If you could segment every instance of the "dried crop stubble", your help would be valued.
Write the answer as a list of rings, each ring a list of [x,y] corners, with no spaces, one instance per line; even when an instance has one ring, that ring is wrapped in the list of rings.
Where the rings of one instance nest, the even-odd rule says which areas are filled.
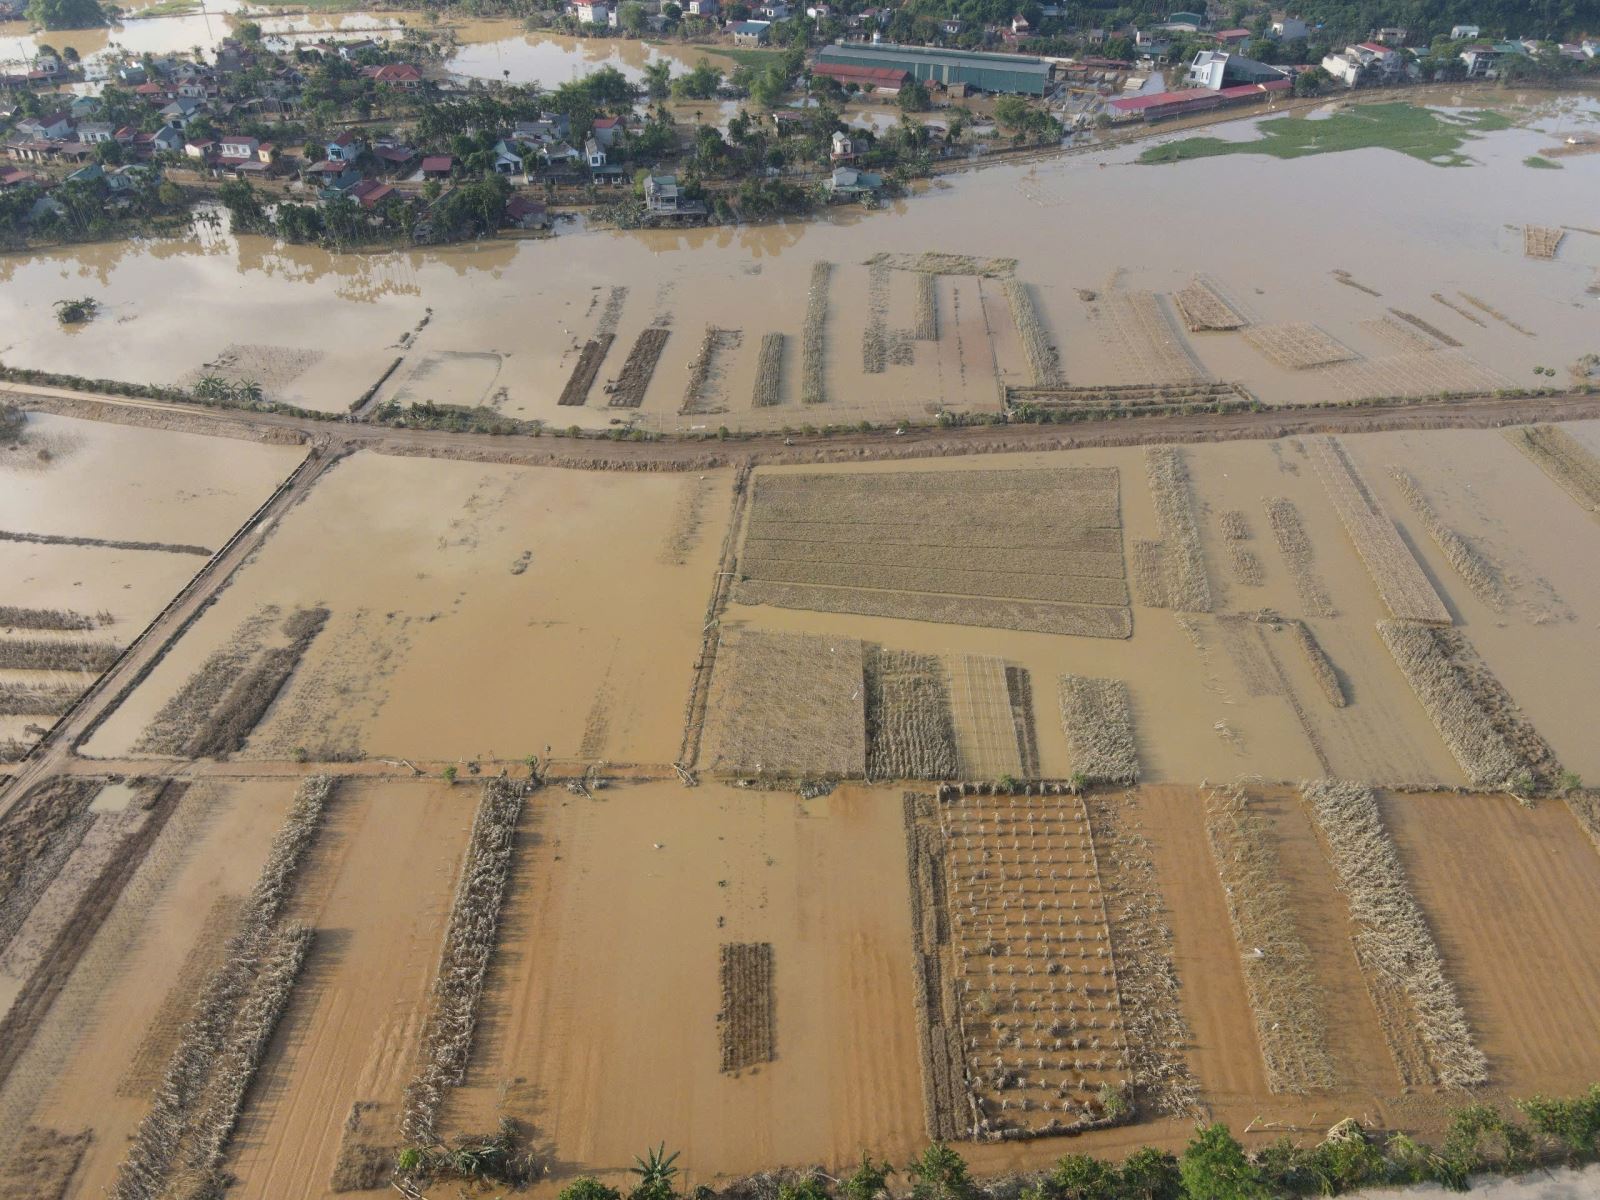
[[[1179,980],[1174,963],[1174,941],[1154,864],[1152,848],[1132,818],[1139,802],[1137,791],[1122,795],[1090,794],[1083,799],[1099,864],[1105,907],[1117,969],[1118,987],[1137,1104],[1167,1116],[1188,1117],[1199,1115],[1199,1084],[1189,1070],[1184,1048],[1193,1043],[1193,1034],[1183,1013]]]
[[[1425,342],[1420,346],[1406,347],[1420,349],[1436,349],[1436,343],[1456,349],[1462,345],[1460,341],[1415,314],[1390,307],[1389,312],[1395,317],[1425,334],[1433,342]]]
[[[0,668],[22,670],[102,673],[115,663],[121,652],[121,647],[113,643],[35,638],[0,638]]]
[[[99,625],[111,623],[105,616],[100,619],[70,610],[62,609],[45,609],[0,605],[0,626],[7,630],[20,629],[63,631],[88,631]]]
[[[971,276],[986,278],[1007,278],[1013,275],[1019,260],[1012,258],[986,258],[968,255],[929,251],[917,254],[880,252],[863,261],[865,266],[883,265],[893,269],[936,275]]]
[[[1306,532],[1297,507],[1288,498],[1276,497],[1264,501],[1276,543],[1288,566],[1302,604],[1309,614],[1331,619],[1338,615],[1323,581],[1314,569],[1315,549]]]
[[[1484,312],[1517,332],[1529,337],[1536,336],[1534,332],[1525,328],[1479,297],[1465,292],[1460,292],[1461,297],[1474,307]]]
[[[1406,352],[1374,358],[1337,363],[1318,368],[1317,374],[1350,401],[1403,398],[1424,398],[1446,395],[1482,396],[1509,387],[1511,382],[1504,376],[1482,365],[1460,350],[1438,349]]]
[[[802,359],[801,399],[804,404],[813,405],[827,402],[826,374],[828,293],[833,267],[832,262],[816,261],[812,267],[801,341]]]
[[[1207,836],[1223,886],[1235,939],[1241,954],[1246,985],[1269,1086],[1273,1092],[1300,1092],[1334,1085],[1334,1064],[1327,1046],[1327,1024],[1312,972],[1312,955],[1296,925],[1293,904],[1267,821],[1253,809],[1244,788],[1212,791],[1207,802]]]
[[[1006,681],[1014,728],[1021,761],[1021,774],[1024,779],[1036,779],[1040,773],[1031,674],[1026,668],[1008,665],[1006,669]]]
[[[324,608],[296,610],[283,622],[282,631],[289,641],[286,645],[267,648],[240,676],[191,737],[185,748],[189,757],[225,757],[241,749],[250,734],[286,685],[301,660],[326,623],[330,613]]]
[[[707,706],[709,768],[747,775],[860,777],[866,773],[866,724],[863,683],[863,648],[858,640],[742,629],[723,632]]]
[[[906,792],[903,799],[912,928],[914,1000],[922,1064],[925,1122],[930,1139],[947,1140],[973,1136],[974,1126],[971,1103],[967,1095],[966,1070],[954,971],[946,965],[950,942],[944,834],[933,819],[933,797]]]
[[[887,317],[890,299],[890,269],[882,264],[875,264],[868,267],[868,281],[867,298],[868,318],[862,329],[862,359],[863,371],[868,374],[883,373],[888,365],[888,338]]]
[[[219,1193],[224,1185],[219,1169],[247,1090],[284,1008],[311,941],[312,929],[280,918],[292,891],[296,874],[320,828],[323,811],[335,784],[329,776],[316,776],[302,784],[284,824],[280,827],[221,965],[210,977],[185,1025],[150,1108],[135,1133],[110,1193],[114,1200],[155,1200],[168,1195],[176,1184],[199,1180],[197,1195]]]
[[[49,886],[97,818],[89,807],[104,783],[100,780],[56,776],[35,786],[0,820],[0,951],[7,947],[38,899]]]
[[[700,347],[689,369],[689,376],[680,413],[685,414],[713,413],[727,411],[727,405],[719,402],[715,385],[715,375],[721,359],[737,350],[743,339],[742,330],[726,329],[708,325]]]
[[[1070,794],[983,795],[965,786],[942,789],[938,813],[943,830],[951,969],[956,975],[970,1099],[980,1140],[1008,1140],[1061,1134],[1106,1125],[1131,1115],[1131,1105],[1107,1107],[1108,1093],[1127,1101],[1132,1072],[1124,1027],[1119,968],[1111,937],[1095,844],[1082,800]]]
[[[1473,651],[1465,636],[1455,629],[1399,620],[1378,622],[1378,631],[1439,733],[1474,788],[1510,789],[1551,782],[1560,776],[1560,766],[1548,744],[1524,718],[1504,688]]]
[[[1600,515],[1600,459],[1564,430],[1556,426],[1544,425],[1510,430],[1505,436],[1559,486],[1590,513]]]
[[[558,399],[558,406],[567,407],[583,406],[615,337],[614,333],[603,333],[584,343],[580,351],[578,359]]]
[[[355,1101],[342,1129],[338,1153],[329,1181],[329,1190],[336,1193],[378,1190],[388,1185],[395,1171],[398,1149],[391,1134],[378,1134],[376,1127],[382,1119],[371,1116],[385,1107],[373,1101]]]
[[[746,528],[746,542],[759,546],[786,543],[825,545],[839,555],[895,556],[894,562],[922,563],[942,554],[947,562],[953,552],[963,561],[1005,561],[998,556],[1003,552],[1027,551],[1027,561],[1061,565],[1050,569],[1106,577],[1120,576],[1122,538],[1114,508],[1086,507],[1072,519],[1062,520],[1022,513],[1002,527],[929,513],[922,521],[855,523],[843,520],[768,520],[762,512],[755,513]]]
[[[1381,987],[1401,989],[1408,1002],[1411,1030],[1423,1045],[1433,1078],[1448,1087],[1471,1087],[1488,1080],[1488,1060],[1476,1044],[1430,928],[1412,893],[1395,845],[1382,820],[1375,794],[1362,784],[1326,779],[1301,784],[1301,793],[1311,811],[1350,909],[1357,955],[1365,976],[1379,976]]]
[[[1011,693],[1006,662],[997,657],[961,654],[949,657],[950,692],[959,777],[970,780],[994,780],[1006,777],[1014,779],[1032,777],[1024,765],[1024,739]]]
[[[447,1088],[458,1086],[464,1077],[478,1017],[479,1001],[497,940],[500,914],[515,846],[516,828],[531,784],[501,777],[484,784],[459,876],[424,1029],[421,1064],[404,1093],[400,1123],[401,1134],[415,1145],[433,1146],[441,1141],[437,1121]]]
[[[1558,248],[1565,236],[1565,231],[1558,227],[1550,227],[1527,225],[1524,229],[1524,251],[1526,256],[1545,259],[1553,259],[1556,255]]]
[[[1146,291],[1115,291],[1102,298],[1103,313],[1097,319],[1108,329],[1104,336],[1119,344],[1135,379],[1146,384],[1169,385],[1192,384],[1205,379],[1206,375],[1193,356],[1185,338],[1168,316],[1157,294]]]
[[[776,332],[763,335],[759,353],[752,399],[753,406],[758,408],[775,406],[782,403],[781,387],[783,362],[786,344],[786,334]]]
[[[616,381],[612,386],[609,406],[615,408],[638,408],[642,405],[646,392],[670,333],[669,329],[658,326],[652,326],[641,331],[630,350]]]
[[[897,618],[907,620],[1076,636],[1122,639],[1132,636],[1132,620],[1128,608],[957,597],[922,593],[878,591],[753,581],[739,583],[736,598],[744,604]]]
[[[1227,510],[1220,514],[1219,520],[1234,576],[1239,583],[1249,586],[1261,586],[1264,578],[1260,561],[1252,549],[1244,544],[1252,538],[1248,522],[1244,513],[1238,510]]]
[[[1433,292],[1430,297],[1435,301],[1448,308],[1472,324],[1480,328],[1487,328],[1484,322],[1475,314],[1467,309],[1463,308],[1439,292]]]
[[[1175,447],[1149,447],[1145,453],[1146,474],[1162,536],[1157,556],[1160,560],[1166,604],[1160,606],[1187,612],[1210,612],[1214,604],[1199,537],[1192,486],[1184,455]]]
[[[915,280],[914,323],[910,334],[914,339],[924,341],[937,341],[939,336],[937,276],[927,273],[916,273]]]
[[[1282,324],[1250,327],[1244,331],[1244,338],[1263,355],[1281,367],[1293,370],[1300,370],[1356,358],[1356,353],[1313,325],[1301,321]]]
[[[1249,323],[1218,291],[1210,281],[1197,275],[1183,289],[1173,294],[1173,303],[1191,332],[1241,329]]]
[[[1311,442],[1311,455],[1331,501],[1387,609],[1397,619],[1450,624],[1451,614],[1415,557],[1337,439],[1320,437]]]
[[[221,703],[265,642],[270,624],[278,614],[276,606],[266,606],[247,617],[234,631],[222,648],[210,655],[200,667],[160,709],[133,748],[136,753],[184,755],[195,730]]]
[[[877,590],[924,592],[958,596],[983,597],[1111,606],[1123,606],[1129,601],[1125,582],[1120,578],[1034,574],[957,568],[909,567],[895,565],[752,557],[747,553],[740,561],[741,576],[749,580]]]
[[[0,682],[0,716],[20,716],[56,717],[65,713],[84,689],[76,684],[36,684]]]
[[[1452,565],[1478,598],[1497,612],[1505,610],[1508,599],[1499,570],[1478,547],[1444,522],[1410,474],[1398,466],[1390,466],[1391,475],[1430,535]]]
[[[1059,679],[1058,696],[1074,774],[1092,783],[1132,784],[1137,781],[1139,768],[1130,701],[1126,684],[1119,680],[1064,675]]]
[[[1022,342],[1030,367],[1033,385],[1041,387],[1056,386],[1064,383],[1058,350],[1051,341],[1039,315],[1035,298],[1029,285],[1009,278],[1004,281],[1003,286],[1013,320]]]
[[[0,1179],[0,1200],[65,1200],[74,1174],[93,1137],[89,1129],[71,1135],[54,1129],[29,1124],[7,1154],[7,1165]]]
[[[958,764],[949,685],[943,662],[938,657],[868,645],[863,654],[866,744],[866,772],[869,779],[947,779],[955,776]]]
[[[721,1070],[725,1073],[734,1073],[775,1059],[775,997],[773,948],[771,942],[755,943],[724,943],[720,948],[721,1009],[717,1016],[721,1055]]]
[[[1337,671],[1323,648],[1306,622],[1302,620],[1293,620],[1289,624],[1310,670],[1325,698],[1331,706],[1341,708],[1346,706],[1347,699]]]
[[[1041,578],[1055,576],[1122,582],[1125,569],[1120,551],[1056,550],[1034,547],[980,545],[960,547],[959,568],[951,568],[953,539],[942,529],[931,527],[924,534],[908,531],[910,535],[930,538],[928,544],[842,540],[803,541],[796,537],[757,537],[753,527],[744,539],[744,554],[749,561],[775,560],[904,569],[909,572],[957,569],[961,572],[1016,574],[1021,568]],[[794,534],[801,532],[792,524],[773,531]],[[1126,603],[1125,588],[1120,600],[1107,602]]]

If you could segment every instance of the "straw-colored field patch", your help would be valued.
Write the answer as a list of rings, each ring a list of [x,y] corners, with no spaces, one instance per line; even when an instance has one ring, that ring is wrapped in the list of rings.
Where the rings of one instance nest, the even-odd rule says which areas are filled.
[[[1481,395],[1511,386],[1506,377],[1482,365],[1461,351],[1444,349],[1407,352],[1370,359],[1336,363],[1322,367],[1318,373],[1349,400],[1384,399],[1394,397],[1415,398],[1447,394]]]
[[[1139,771],[1137,750],[1127,687],[1122,681],[1069,675],[1059,679],[1059,698],[1063,723],[1068,741],[1074,775],[1090,783],[1132,784],[1137,781]]]
[[[1600,514],[1600,459],[1564,430],[1556,426],[1544,425],[1516,429],[1507,432],[1506,437],[1520,450],[1535,462],[1541,470],[1591,514]]]
[[[1250,323],[1218,291],[1210,281],[1197,275],[1190,283],[1173,295],[1174,305],[1190,332],[1240,329]]]
[[[1019,726],[1010,674],[1004,660],[995,657],[963,654],[950,657],[948,665],[951,703],[959,778],[974,780],[997,780],[1004,777],[1024,778],[1036,773],[1025,766],[1023,747],[1031,740],[1032,730],[1023,731]]]
[[[1091,319],[1098,328],[1101,339],[1113,348],[1129,379],[1152,384],[1178,384],[1195,382],[1206,377],[1182,334],[1164,309],[1160,297],[1149,291],[1112,291],[1100,296],[1091,307]]]
[[[1305,322],[1290,322],[1281,324],[1249,327],[1244,333],[1246,340],[1269,360],[1286,369],[1301,370],[1356,358],[1355,352],[1315,326]]]
[[[1200,542],[1194,496],[1184,453],[1173,447],[1150,447],[1145,453],[1146,473],[1162,535],[1159,542],[1142,542],[1136,547],[1135,580],[1140,583],[1141,597],[1148,606],[1170,608],[1186,612],[1210,612],[1214,603]]]
[[[710,769],[743,774],[861,776],[866,772],[866,730],[862,647],[859,641],[746,630],[731,630],[723,634],[708,705],[708,748],[701,761]]]
[[[1282,496],[1266,500],[1269,523],[1280,552],[1289,568],[1298,595],[1308,614],[1331,619],[1338,615],[1324,582],[1314,569],[1315,549],[1306,531],[1298,509],[1293,502]]]
[[[756,477],[738,573],[738,601],[988,626],[1082,633],[1088,636],[1126,636],[1128,596],[1121,553],[1118,484],[1116,470],[1088,470],[761,474]]]
[[[957,773],[957,752],[948,676],[943,662],[935,656],[868,645],[862,658],[865,699],[866,772],[870,779],[949,779]]]
[[[1401,491],[1434,541],[1476,596],[1495,611],[1503,611],[1509,600],[1500,570],[1477,545],[1445,523],[1410,474],[1398,466],[1391,466],[1390,471]]]
[[[1033,293],[1027,284],[1014,279],[1006,279],[1003,284],[1011,314],[1021,340],[1031,371],[1033,385],[1039,387],[1057,386],[1063,382],[1059,354],[1041,320]]]
[[[720,949],[721,1010],[718,1015],[718,1029],[721,1046],[721,1069],[725,1072],[737,1072],[775,1058],[774,983],[774,956],[771,942],[754,943],[724,943]]]
[[[1545,259],[1554,259],[1558,249],[1565,236],[1565,231],[1558,227],[1549,227],[1530,225],[1524,227],[1524,251],[1526,256]]]
[[[819,261],[813,264],[801,340],[802,371],[801,386],[801,401],[808,405],[825,403],[828,399],[826,379],[826,362],[827,346],[826,327],[829,308],[828,292],[834,264],[826,261]]]

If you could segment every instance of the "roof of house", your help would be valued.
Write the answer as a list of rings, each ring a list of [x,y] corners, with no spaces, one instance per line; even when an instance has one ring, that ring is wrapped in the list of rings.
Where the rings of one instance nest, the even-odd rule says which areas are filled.
[[[1218,99],[1235,99],[1258,93],[1284,90],[1292,86],[1290,79],[1282,78],[1261,83],[1233,85],[1216,90],[1198,89],[1171,91],[1117,98],[1109,102],[1110,107],[1120,112],[1136,112],[1170,106],[1188,106],[1199,107],[1207,103],[1216,103]]]
[[[513,195],[506,203],[505,212],[508,217],[519,220],[529,216],[541,214],[546,211],[546,206],[520,195]]]
[[[770,22],[762,21],[738,21],[729,23],[727,27],[730,32],[737,34],[757,35],[770,30]]]
[[[347,129],[342,131],[328,142],[329,145],[347,147],[360,141],[359,135]]]
[[[1369,41],[1358,44],[1358,48],[1376,54],[1387,54],[1393,52],[1393,48],[1378,42]]]
[[[865,82],[883,86],[899,86],[904,84],[909,72],[903,68],[859,66],[846,63],[819,62],[813,66],[812,74],[831,78]]]
[[[373,148],[372,152],[374,156],[384,161],[392,163],[406,163],[416,156],[416,151],[408,147],[391,145],[381,145]]]
[[[613,116],[597,118],[593,122],[594,129],[608,129],[620,127],[623,123],[622,117]]]
[[[447,155],[425,156],[422,161],[421,168],[424,172],[443,171],[448,171],[453,168],[454,160],[452,156]]]
[[[413,64],[400,63],[402,64],[386,64],[381,66],[365,68],[362,73],[377,82],[404,82],[417,81],[422,78],[422,71]]]
[[[348,194],[367,208],[373,208],[396,191],[392,186],[370,178],[360,181],[350,188]]]
[[[1246,28],[1235,28],[1231,29],[1219,31],[1213,36],[1219,40],[1229,40],[1241,38],[1246,38],[1250,36],[1250,30]]]

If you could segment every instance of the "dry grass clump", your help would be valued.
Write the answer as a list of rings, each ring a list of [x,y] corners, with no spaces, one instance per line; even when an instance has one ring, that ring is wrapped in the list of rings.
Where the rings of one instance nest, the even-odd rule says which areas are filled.
[[[1197,275],[1182,289],[1173,295],[1173,303],[1190,331],[1237,330],[1249,322],[1229,304],[1209,281]]]
[[[822,404],[828,400],[826,384],[826,326],[828,311],[828,292],[833,266],[832,262],[818,261],[812,265],[805,317],[802,332],[802,366],[801,399],[805,405]]]
[[[863,371],[869,374],[885,372],[888,362],[888,340],[887,317],[890,300],[890,269],[880,263],[869,266],[867,300],[868,318],[862,329],[862,349]]]
[[[770,407],[782,403],[781,391],[782,368],[787,336],[782,333],[768,333],[763,336],[758,358],[752,401],[754,407]]]
[[[757,943],[723,943],[720,948],[721,1008],[717,1015],[721,1053],[721,1070],[728,1074],[775,1059],[775,1021],[774,955],[771,942]]]
[[[1545,259],[1552,259],[1556,256],[1557,250],[1565,235],[1565,231],[1559,227],[1548,227],[1529,225],[1524,227],[1524,250],[1526,256]]]
[[[1008,600],[848,588],[828,587],[748,580],[738,586],[737,599],[744,604],[885,617],[928,622],[1074,636],[1122,639],[1132,636],[1132,619],[1127,607]]]
[[[1396,619],[1451,624],[1450,613],[1420,565],[1336,438],[1313,440],[1311,454],[1330,498],[1388,610]]]
[[[587,401],[588,396],[601,365],[615,339],[614,333],[604,333],[584,343],[576,363],[558,398],[558,406],[583,406]]]
[[[937,341],[939,336],[937,293],[937,276],[926,273],[915,274],[914,324],[910,332],[914,339],[924,341]]]
[[[478,1005],[497,938],[499,917],[510,869],[517,825],[529,785],[501,776],[484,785],[465,854],[446,931],[423,1039],[423,1058],[417,1074],[405,1090],[400,1125],[401,1133],[414,1144],[433,1146],[440,1141],[437,1119],[446,1088],[458,1085],[464,1077],[478,1014]]]
[[[985,278],[1008,278],[1014,273],[1019,261],[1013,258],[985,258],[976,256],[938,252],[925,252],[917,254],[879,252],[863,262],[869,266],[882,265],[892,269],[935,275],[973,276]]]
[[[0,1181],[0,1200],[64,1200],[73,1176],[93,1137],[92,1130],[71,1134],[30,1124],[24,1128],[7,1155],[7,1165]]]
[[[939,594],[1114,606],[1127,604],[1127,587],[1121,578],[1024,572],[1000,573],[962,567],[915,567],[899,563],[840,562],[798,558],[755,557],[747,540],[745,556],[740,559],[740,576],[746,579],[830,587],[909,591]],[[776,543],[779,550],[793,543]]]
[[[1287,369],[1300,370],[1356,358],[1356,353],[1312,324],[1301,322],[1288,323],[1247,328],[1243,336],[1257,350],[1279,366]]]
[[[1422,1041],[1434,1078],[1449,1087],[1471,1087],[1488,1081],[1487,1058],[1476,1045],[1428,923],[1411,893],[1397,850],[1381,819],[1377,800],[1371,789],[1361,784],[1325,779],[1301,784],[1301,790],[1325,842],[1357,931],[1354,938],[1363,970],[1382,975],[1389,985],[1402,988],[1409,1001],[1415,1031]]]
[[[1473,787],[1525,791],[1558,778],[1560,767],[1546,741],[1522,718],[1513,701],[1458,630],[1406,621],[1379,621],[1378,632]]]
[[[67,712],[82,692],[82,688],[72,684],[35,684],[0,682],[0,716],[22,716],[57,717]]]
[[[866,774],[869,779],[947,779],[955,776],[958,765],[949,686],[942,661],[935,656],[868,646],[863,655],[866,745]]]
[[[353,1103],[342,1130],[339,1148],[329,1183],[329,1190],[337,1193],[378,1190],[388,1185],[395,1171],[398,1148],[390,1137],[374,1142],[369,1115],[381,1108],[377,1102],[359,1100]]]
[[[1128,689],[1121,680],[1065,675],[1059,678],[1059,701],[1074,774],[1092,783],[1132,784],[1137,782],[1139,768]]]
[[[860,641],[801,634],[786,634],[744,629],[722,634],[707,707],[710,769],[761,775],[859,777],[866,772],[866,724],[863,695],[863,651]]]
[[[1463,308],[1439,292],[1431,293],[1431,298],[1479,328],[1487,328],[1486,324],[1476,315],[1467,309]]]
[[[1477,296],[1464,292],[1460,292],[1461,297],[1474,307],[1482,311],[1521,334],[1531,337],[1536,336],[1534,332],[1523,327],[1490,304]]]
[[[1184,1050],[1194,1039],[1181,1004],[1180,983],[1174,964],[1174,942],[1154,864],[1152,848],[1131,817],[1139,793],[1119,795],[1101,793],[1083,798],[1099,865],[1105,907],[1116,964],[1121,1014],[1127,1031],[1128,1057],[1141,1111],[1146,1104],[1167,1117],[1199,1116],[1199,1083],[1190,1072]]]
[[[1398,466],[1391,466],[1391,475],[1430,535],[1456,570],[1478,598],[1497,612],[1505,610],[1508,599],[1500,573],[1494,565],[1472,542],[1444,523],[1410,474]]]
[[[639,333],[615,382],[606,386],[610,395],[609,406],[613,408],[636,408],[640,407],[671,330],[660,326],[650,326]]]
[[[0,638],[0,668],[23,670],[91,672],[98,674],[110,668],[121,654],[121,647],[111,643],[48,639]]]
[[[209,978],[182,1033],[149,1110],[137,1129],[110,1193],[113,1200],[157,1200],[181,1186],[194,1195],[220,1195],[225,1184],[219,1172],[247,1090],[281,1016],[310,945],[313,931],[301,924],[279,920],[298,869],[317,833],[334,780],[322,775],[305,781],[278,833],[220,967]]]
[[[1323,582],[1313,568],[1315,550],[1306,532],[1297,507],[1288,498],[1276,497],[1265,501],[1271,527],[1276,541],[1290,569],[1298,595],[1309,614],[1328,618],[1337,617],[1337,612]]]
[[[1243,544],[1252,538],[1246,515],[1238,510],[1225,510],[1219,519],[1234,576],[1242,584],[1249,586],[1261,586],[1264,580],[1263,572],[1259,558],[1250,547]]]
[[[0,626],[8,630],[21,628],[26,629],[62,631],[84,631],[92,629],[99,625],[112,623],[109,614],[103,613],[96,617],[64,609],[45,609],[0,605]]]
[[[1555,482],[1590,513],[1600,514],[1600,459],[1563,429],[1549,424],[1510,430],[1505,436],[1520,450],[1530,458]]]
[[[1183,453],[1172,447],[1149,447],[1145,453],[1146,474],[1162,535],[1156,554],[1165,585],[1160,606],[1188,612],[1210,612],[1214,604],[1200,543],[1190,479]]]
[[[1292,620],[1289,625],[1315,680],[1330,706],[1342,708],[1346,706],[1348,701],[1336,670],[1328,656],[1310,628],[1303,620]]]
[[[274,606],[264,606],[242,621],[219,650],[210,655],[187,681],[159,710],[133,748],[136,753],[184,755],[195,731],[218,706],[264,643],[269,627],[280,611]]]
[[[192,735],[186,747],[188,757],[223,757],[241,749],[252,731],[282,690],[331,614],[325,607],[295,611],[283,623],[282,632],[288,639],[287,645],[268,648],[246,669]]]
[[[1033,386],[1041,387],[1058,386],[1064,382],[1058,352],[1048,335],[1039,316],[1032,290],[1027,284],[1008,278],[1003,282],[1003,288],[1031,370]]]
[[[1328,1029],[1312,971],[1312,955],[1297,927],[1292,900],[1266,818],[1252,809],[1244,788],[1212,791],[1207,804],[1207,835],[1226,896],[1232,927],[1241,953],[1246,984],[1270,1090],[1274,1092],[1297,1092],[1333,1086],[1335,1080],[1333,1063],[1327,1044]]]

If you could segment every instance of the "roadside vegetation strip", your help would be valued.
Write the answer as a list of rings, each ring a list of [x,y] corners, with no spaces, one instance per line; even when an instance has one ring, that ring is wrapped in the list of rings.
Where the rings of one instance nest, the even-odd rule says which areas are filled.
[[[1145,455],[1146,474],[1162,535],[1159,557],[1165,580],[1165,605],[1184,612],[1211,612],[1215,606],[1199,538],[1191,480],[1183,453],[1172,446],[1147,448]]]
[[[186,1180],[202,1185],[195,1195],[221,1194],[220,1166],[245,1094],[269,1042],[309,947],[312,931],[297,923],[280,920],[299,870],[322,825],[323,814],[335,783],[330,776],[315,776],[302,783],[287,818],[275,836],[264,865],[219,967],[212,973],[185,1026],[149,1109],[134,1135],[109,1194],[114,1200],[160,1200]]]
[[[1536,425],[1508,431],[1505,436],[1526,455],[1554,482],[1591,514],[1600,515],[1600,458],[1565,430],[1551,425]]]
[[[615,339],[615,334],[607,332],[598,334],[581,347],[578,359],[558,399],[558,407],[576,407],[584,405],[604,359]]]
[[[1137,782],[1139,772],[1138,757],[1128,690],[1121,680],[1092,678],[1065,674],[1059,678],[1058,693],[1062,719],[1068,743],[1073,774],[1086,782],[1130,785]]]
[[[781,386],[783,361],[785,353],[786,335],[778,332],[763,335],[758,357],[756,376],[753,388],[752,405],[757,408],[777,406],[782,402]]]
[[[1318,438],[1311,441],[1311,456],[1330,499],[1387,609],[1395,619],[1448,625],[1452,622],[1451,614],[1421,566],[1339,442],[1332,438]]]
[[[405,1091],[401,1117],[401,1134],[415,1146],[435,1146],[441,1141],[437,1118],[448,1088],[459,1085],[464,1078],[478,1016],[479,1002],[498,937],[499,919],[514,852],[517,825],[530,784],[501,777],[484,784],[458,881],[423,1036],[422,1062],[416,1075]]]
[[[1377,630],[1471,786],[1526,794],[1557,781],[1562,773],[1551,747],[1521,715],[1514,701],[1475,653],[1459,630],[1409,621],[1379,621]]]
[[[1013,320],[1022,342],[1032,375],[1032,382],[1034,387],[1054,387],[1064,384],[1059,354],[1040,318],[1035,297],[1030,286],[1013,278],[1008,278],[1002,283]]]
[[[1288,498],[1274,497],[1265,501],[1269,522],[1279,549],[1288,565],[1302,604],[1310,615],[1333,619],[1338,615],[1323,581],[1314,569],[1315,549],[1306,532],[1297,507]]]
[[[1207,836],[1223,887],[1235,939],[1241,955],[1246,987],[1271,1092],[1299,1092],[1331,1086],[1337,1081],[1328,1044],[1327,1022],[1312,972],[1312,955],[1297,927],[1292,900],[1268,822],[1253,806],[1243,786],[1211,791],[1207,804]]]
[[[13,606],[0,606],[0,628],[58,631],[87,631],[102,625],[113,623],[113,619],[107,612],[94,617],[68,609],[41,609]]]
[[[1325,698],[1331,706],[1341,708],[1346,706],[1348,702],[1337,672],[1330,659],[1305,620],[1296,619],[1289,622],[1296,642],[1300,648],[1310,670]]]
[[[1326,779],[1301,784],[1301,793],[1310,808],[1358,930],[1355,939],[1363,970],[1379,973],[1404,989],[1435,1080],[1449,1087],[1469,1087],[1488,1082],[1488,1060],[1476,1043],[1430,928],[1413,895],[1395,845],[1382,820],[1376,796],[1363,784]]]
[[[829,303],[828,293],[833,267],[832,262],[818,261],[812,267],[801,341],[802,361],[801,397],[803,404],[814,405],[827,402],[826,368],[827,348],[826,327]]]
[[[611,387],[609,406],[615,408],[640,408],[670,333],[668,328],[653,325],[641,331],[634,343],[615,382]]]
[[[867,645],[863,650],[864,710],[866,733],[866,772],[868,779],[951,779],[957,772],[958,758],[949,683],[944,663],[936,656]]]
[[[101,673],[115,663],[123,649],[113,643],[82,641],[27,638],[0,638],[0,668],[21,670]]]
[[[1499,570],[1477,546],[1444,522],[1410,474],[1399,466],[1391,466],[1390,471],[1400,490],[1420,519],[1424,527],[1457,572],[1481,601],[1497,612],[1504,611],[1509,599]]]

